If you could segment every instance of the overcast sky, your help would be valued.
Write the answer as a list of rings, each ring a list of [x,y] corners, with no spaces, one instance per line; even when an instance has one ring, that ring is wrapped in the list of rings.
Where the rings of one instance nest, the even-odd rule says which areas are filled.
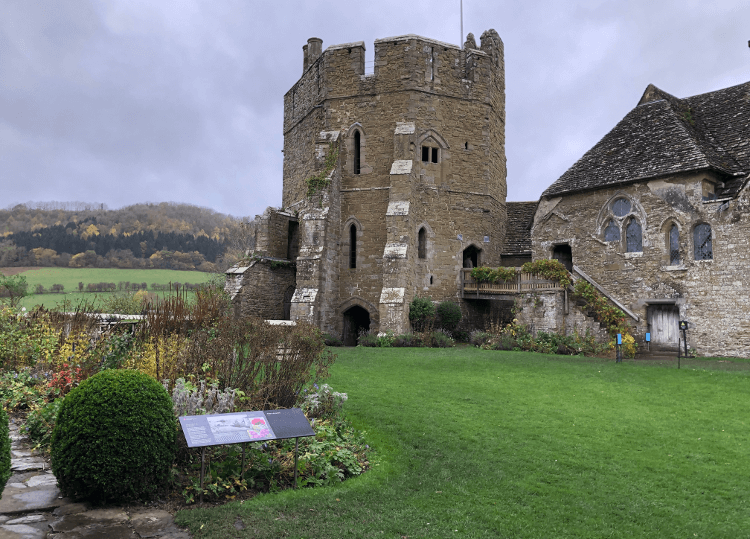
[[[323,39],[323,46],[364,40],[371,61],[376,38],[413,33],[456,44],[460,41],[459,0],[368,1],[148,0],[96,1],[0,0],[0,208],[26,201],[68,201],[105,202],[111,209],[138,202],[184,201],[238,216],[252,216],[281,203],[283,95],[302,74],[302,46],[312,36]],[[534,200],[635,105],[650,82],[680,98],[750,81],[750,0],[490,1],[464,0],[464,33],[473,32],[477,38],[489,27],[497,30],[504,42],[506,75],[508,200]]]

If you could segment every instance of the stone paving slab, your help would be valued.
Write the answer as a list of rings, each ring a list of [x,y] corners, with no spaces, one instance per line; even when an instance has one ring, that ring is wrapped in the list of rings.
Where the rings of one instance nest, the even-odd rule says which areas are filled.
[[[4,539],[43,539],[47,537],[47,530],[25,524],[9,525],[0,525],[0,536]]]
[[[135,509],[129,512],[120,507],[92,508],[88,503],[74,503],[69,499],[62,497],[55,477],[46,462],[32,451],[30,441],[18,432],[19,423],[15,421],[10,425],[12,444],[12,466],[13,472],[0,499],[0,539],[186,539],[191,539],[190,535],[176,526],[171,514],[162,510]]]

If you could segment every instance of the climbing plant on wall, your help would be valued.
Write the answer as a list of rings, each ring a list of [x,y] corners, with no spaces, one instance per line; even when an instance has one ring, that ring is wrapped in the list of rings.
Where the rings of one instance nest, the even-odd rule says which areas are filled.
[[[326,157],[324,169],[317,174],[310,177],[306,180],[307,188],[307,197],[310,198],[319,193],[330,185],[330,174],[336,166],[338,158],[339,150],[331,143]]]

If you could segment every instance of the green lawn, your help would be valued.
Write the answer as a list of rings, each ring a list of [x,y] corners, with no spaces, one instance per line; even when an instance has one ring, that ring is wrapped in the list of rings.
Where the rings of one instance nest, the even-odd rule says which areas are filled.
[[[337,390],[349,393],[346,412],[377,450],[373,470],[336,488],[308,489],[263,495],[242,504],[235,502],[221,507],[183,511],[177,517],[197,538],[482,537],[525,538],[724,538],[750,537],[750,466],[748,462],[750,410],[750,371],[708,370],[721,364],[703,360],[704,369],[666,367],[637,361],[616,364],[612,361],[473,349],[389,349],[355,348],[339,350],[329,383]]]
[[[194,271],[182,271],[162,269],[128,269],[106,268],[64,268],[50,267],[31,270],[19,274],[25,277],[29,285],[29,291],[32,292],[38,284],[42,284],[47,290],[54,284],[63,284],[65,294],[52,294],[32,295],[23,299],[19,306],[29,309],[41,304],[49,308],[65,300],[72,302],[73,308],[82,301],[91,302],[97,305],[100,298],[106,297],[111,293],[78,293],[78,282],[88,283],[111,282],[116,284],[121,281],[125,282],[138,283],[146,282],[150,292],[152,283],[165,284],[177,282],[183,283],[187,282],[195,284],[208,281],[212,277],[210,273]]]

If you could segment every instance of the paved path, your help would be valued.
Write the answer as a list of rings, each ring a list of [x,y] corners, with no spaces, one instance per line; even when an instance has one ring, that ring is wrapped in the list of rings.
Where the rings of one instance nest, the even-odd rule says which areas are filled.
[[[54,476],[44,460],[31,452],[29,440],[20,434],[18,421],[11,418],[10,435],[12,442],[12,473],[0,500],[0,539],[82,539],[86,538],[127,539],[190,539],[190,535],[175,525],[171,514],[162,510],[137,509],[116,507],[93,508],[85,503],[75,503],[61,496]]]

